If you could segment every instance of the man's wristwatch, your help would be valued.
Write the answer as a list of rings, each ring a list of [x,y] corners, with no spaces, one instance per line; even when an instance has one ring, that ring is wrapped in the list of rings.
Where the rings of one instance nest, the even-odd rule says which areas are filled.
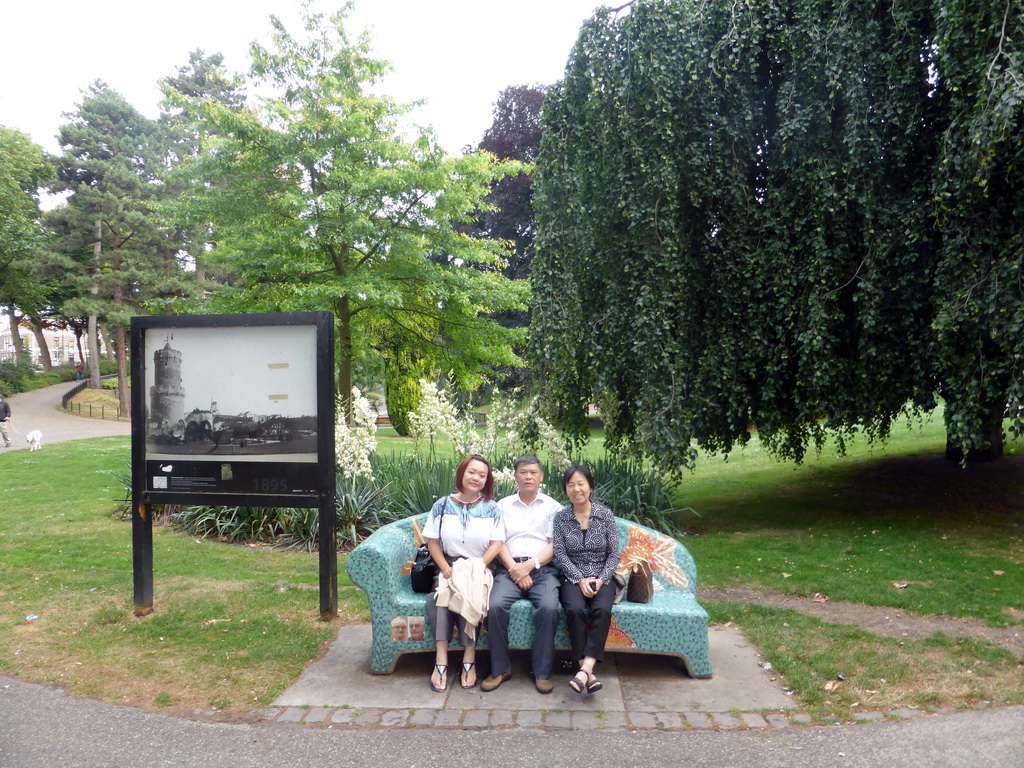
[[[539,570],[541,566],[539,562],[538,558],[534,557],[532,561],[533,563],[534,569]]]

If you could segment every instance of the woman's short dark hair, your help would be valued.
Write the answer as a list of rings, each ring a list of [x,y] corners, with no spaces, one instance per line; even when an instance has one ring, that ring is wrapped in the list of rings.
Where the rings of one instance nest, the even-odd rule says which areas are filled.
[[[595,488],[595,483],[590,469],[587,465],[581,464],[569,466],[563,474],[562,485],[565,492],[568,483],[572,476],[578,472],[585,478],[592,492]]]
[[[478,454],[473,454],[465,458],[460,464],[456,471],[455,478],[456,487],[460,492],[464,492],[463,481],[463,477],[467,467],[473,460],[481,462],[487,467],[487,477],[484,487],[481,492],[482,497],[487,501],[493,500],[494,486],[494,481],[493,472],[490,463],[482,456]]]

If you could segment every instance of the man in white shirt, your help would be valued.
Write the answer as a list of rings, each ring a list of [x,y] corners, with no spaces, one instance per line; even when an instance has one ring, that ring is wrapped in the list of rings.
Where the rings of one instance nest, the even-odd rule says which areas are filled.
[[[532,602],[535,631],[532,648],[532,665],[537,691],[549,694],[553,688],[551,677],[554,660],[554,643],[559,617],[559,581],[557,569],[553,565],[553,519],[561,504],[539,490],[545,475],[536,456],[526,455],[516,460],[514,474],[520,492],[498,501],[506,531],[506,540],[497,557],[503,567],[497,569],[490,595],[487,624],[492,674],[481,683],[482,691],[493,691],[512,676],[508,634],[509,617],[512,605],[521,598],[528,598]]]

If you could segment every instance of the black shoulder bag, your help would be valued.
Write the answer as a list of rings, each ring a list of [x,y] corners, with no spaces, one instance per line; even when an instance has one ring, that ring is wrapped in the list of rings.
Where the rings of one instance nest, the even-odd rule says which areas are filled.
[[[428,593],[433,591],[435,580],[438,576],[439,570],[429,551],[426,542],[418,547],[411,568],[411,585],[414,592],[419,593]],[[447,505],[447,500],[442,508],[439,523],[438,536],[441,540],[441,526],[443,522],[444,512]]]

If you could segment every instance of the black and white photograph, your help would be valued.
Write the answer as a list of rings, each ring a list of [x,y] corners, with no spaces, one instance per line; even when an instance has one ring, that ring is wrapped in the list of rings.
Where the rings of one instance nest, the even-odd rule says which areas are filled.
[[[317,462],[317,343],[315,326],[293,326],[146,328],[145,337],[146,452],[148,460],[169,460],[185,456],[190,460]]]

